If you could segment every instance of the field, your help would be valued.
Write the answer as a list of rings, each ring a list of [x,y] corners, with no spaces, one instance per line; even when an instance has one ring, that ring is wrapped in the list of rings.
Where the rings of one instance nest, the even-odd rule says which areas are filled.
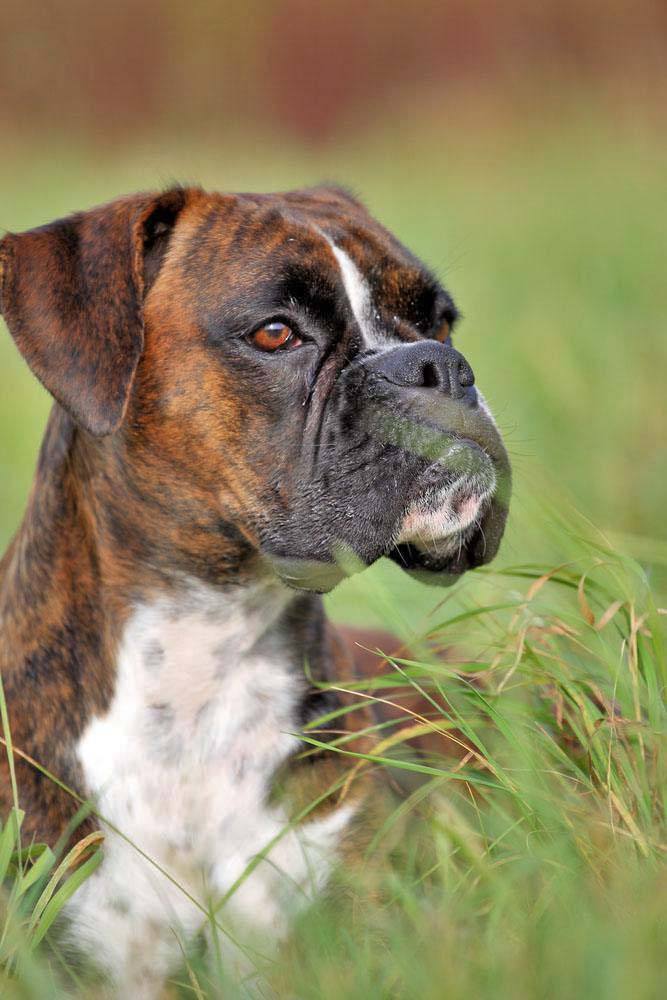
[[[664,749],[666,660],[663,643],[667,584],[667,432],[665,406],[667,283],[663,274],[666,249],[667,144],[654,132],[581,113],[562,123],[480,130],[468,144],[445,139],[433,149],[432,132],[402,132],[401,155],[394,155],[392,135],[382,131],[357,148],[340,146],[314,154],[274,141],[261,157],[237,152],[257,145],[254,137],[173,155],[174,143],[151,144],[130,154],[73,150],[2,150],[0,225],[20,230],[126,191],[192,179],[220,189],[272,189],[336,178],[362,195],[375,213],[442,276],[466,316],[455,344],[468,356],[509,445],[515,479],[509,531],[492,569],[472,574],[452,591],[437,591],[408,582],[396,567],[381,565],[344,583],[328,600],[333,616],[358,623],[384,623],[417,648],[425,635],[455,649],[462,680],[427,657],[395,665],[392,684],[426,685],[435,701],[430,727],[445,733],[456,723],[473,752],[466,769],[458,772],[445,757],[421,764],[395,744],[383,752],[426,779],[375,838],[385,856],[375,903],[364,902],[358,886],[344,889],[351,918],[320,907],[298,926],[297,959],[286,954],[267,973],[282,997],[656,998],[661,995],[667,940],[667,810]],[[0,542],[4,546],[19,522],[49,404],[2,328],[0,342]],[[0,955],[18,975],[5,983],[3,996],[56,996],[49,969],[59,965],[48,948],[33,951],[35,889],[19,899],[16,867]],[[183,996],[221,996],[225,970],[210,974],[194,956],[183,976]],[[225,983],[224,996],[244,995],[242,987]]]

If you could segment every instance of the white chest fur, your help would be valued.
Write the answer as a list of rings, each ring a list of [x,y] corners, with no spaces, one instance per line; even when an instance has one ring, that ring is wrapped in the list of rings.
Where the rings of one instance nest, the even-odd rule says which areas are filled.
[[[77,748],[89,794],[96,800],[100,815],[130,840],[132,845],[107,828],[105,859],[98,871],[71,900],[69,913],[74,937],[93,951],[119,984],[120,989],[149,997],[179,953],[179,944],[205,923],[205,914],[190,897],[204,906],[229,891],[256,855],[274,843],[266,857],[235,892],[220,914],[223,925],[232,915],[237,925],[281,936],[295,905],[319,891],[330,872],[339,836],[352,813],[348,806],[290,831],[282,808],[267,801],[271,776],[296,747],[297,709],[303,690],[303,669],[275,624],[289,600],[289,592],[271,585],[245,592],[235,601],[197,585],[178,598],[138,607],[128,621],[119,651],[116,693],[107,715],[90,722]],[[169,874],[173,882],[137,851],[136,847]]]

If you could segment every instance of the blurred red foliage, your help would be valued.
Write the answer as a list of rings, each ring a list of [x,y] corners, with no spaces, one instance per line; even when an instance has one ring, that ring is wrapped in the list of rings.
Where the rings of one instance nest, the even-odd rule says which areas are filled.
[[[52,129],[110,141],[133,138],[143,130],[186,127],[216,134],[222,129],[269,123],[311,142],[361,127],[372,117],[410,114],[425,99],[433,107],[453,89],[480,98],[502,89],[520,93],[555,85],[571,90],[648,83],[642,92],[663,99],[667,48],[667,4],[660,0],[507,0],[503,5],[487,0],[363,0],[249,0],[244,4],[195,0],[186,5],[174,0],[118,0],[112,5],[96,5],[87,0],[3,0],[0,12],[0,124],[6,136]]]

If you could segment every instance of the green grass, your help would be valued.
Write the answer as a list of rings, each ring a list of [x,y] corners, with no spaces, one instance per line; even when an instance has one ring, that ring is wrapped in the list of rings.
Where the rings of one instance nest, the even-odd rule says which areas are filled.
[[[162,185],[172,177],[227,189],[278,188],[334,177],[364,193],[372,209],[443,276],[466,315],[457,344],[470,359],[507,439],[516,472],[508,535],[493,570],[472,574],[453,590],[440,591],[409,583],[396,566],[382,565],[341,585],[327,602],[334,618],[388,625],[420,651],[416,663],[395,665],[391,682],[425,687],[436,702],[430,724],[446,733],[455,721],[477,758],[454,777],[445,758],[418,762],[400,743],[382,751],[408,769],[429,769],[425,781],[377,834],[372,899],[357,880],[343,890],[344,909],[319,905],[298,923],[295,943],[267,972],[285,997],[535,998],[544,997],[661,997],[666,937],[665,683],[664,620],[667,556],[664,528],[667,492],[664,380],[667,363],[664,202],[667,191],[667,142],[627,126],[623,134],[581,115],[549,129],[527,124],[519,134],[488,131],[454,142],[448,129],[402,133],[401,155],[395,155],[393,135],[377,133],[359,149],[339,147],[316,155],[265,139],[266,157],[233,154],[237,141],[222,149],[171,143],[106,154],[102,163],[83,150],[3,150],[0,224],[18,230],[128,190]],[[5,336],[0,338],[0,544],[9,538],[23,510],[48,403]],[[67,979],[50,933],[33,949],[30,902],[16,887],[25,875],[14,859],[4,900],[28,900],[0,911],[14,949],[2,995],[34,998],[55,995],[54,970]],[[222,980],[193,955],[182,975],[184,996],[220,996]],[[430,633],[430,640],[456,649],[463,680],[437,663],[419,640]],[[241,988],[226,982],[224,997],[241,995]]]
[[[258,960],[251,981],[260,994],[305,998],[424,997],[532,998],[553,997],[657,998],[660,994],[667,930],[664,900],[667,887],[667,798],[664,612],[656,607],[643,570],[579,523],[561,524],[554,521],[567,549],[567,564],[546,571],[522,565],[476,575],[455,594],[448,591],[423,624],[423,640],[455,651],[446,664],[434,656],[395,661],[389,674],[364,690],[380,698],[386,683],[425,691],[433,706],[422,727],[442,734],[443,754],[418,759],[388,728],[379,733],[376,753],[354,759],[361,768],[377,768],[380,762],[423,779],[378,828],[361,871],[340,873],[336,903],[317,903],[297,924],[291,946],[274,960]],[[15,903],[5,927],[14,957],[3,995],[30,997],[60,996],[52,976],[68,977],[67,964],[54,942],[35,951],[29,941],[39,920]],[[246,990],[194,954],[179,978],[184,996],[245,996]],[[470,758],[463,766],[446,751],[452,726],[462,733]],[[17,887],[31,870],[28,858],[8,884],[9,899],[22,898]],[[225,906],[217,912],[214,938],[225,928]],[[312,730],[304,746],[319,742]],[[346,739],[333,744],[346,754]]]

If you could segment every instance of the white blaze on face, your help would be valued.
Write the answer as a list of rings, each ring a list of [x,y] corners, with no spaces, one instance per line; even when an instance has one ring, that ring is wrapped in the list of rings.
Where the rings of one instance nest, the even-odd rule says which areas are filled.
[[[370,320],[370,292],[360,272],[350,257],[341,249],[334,244],[330,243],[332,251],[339,265],[345,288],[354,317],[362,331],[365,332]]]
[[[370,290],[363,276],[350,256],[324,234],[322,234],[329,245],[338,263],[344,287],[352,312],[368,347],[387,346],[385,342],[378,336],[373,320],[373,309],[371,299]]]

